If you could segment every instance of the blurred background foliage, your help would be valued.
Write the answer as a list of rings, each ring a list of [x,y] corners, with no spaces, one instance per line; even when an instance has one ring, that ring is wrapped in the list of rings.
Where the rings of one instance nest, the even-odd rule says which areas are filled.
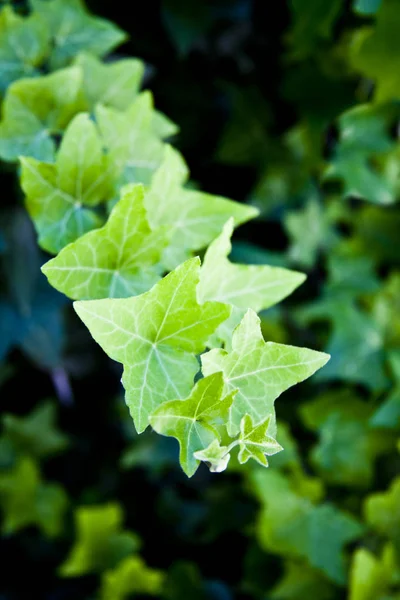
[[[133,7],[122,1],[88,0],[89,10],[125,29],[130,36],[107,60],[136,56],[146,62],[145,86],[153,91],[157,107],[180,126],[172,141],[184,154],[199,188],[259,207],[261,217],[236,231],[231,259],[242,262],[288,266],[305,272],[308,280],[286,301],[261,316],[265,339],[329,351],[333,358],[317,376],[284,394],[277,406],[283,452],[270,458],[270,469],[232,463],[223,475],[210,474],[204,466],[189,480],[179,469],[176,442],[149,432],[137,437],[122,397],[119,366],[107,359],[71,311],[69,301],[49,287],[39,268],[45,259],[25,211],[13,164],[1,162],[2,198],[0,212],[0,390],[3,416],[0,443],[0,498],[2,529],[0,599],[13,600],[30,597],[52,600],[128,599],[153,596],[166,599],[265,600],[399,600],[400,594],[400,200],[400,2],[396,0],[289,0],[273,4],[256,0],[148,1]],[[12,39],[27,40],[36,26],[7,25],[7,4],[26,16],[26,2],[2,2],[0,17],[0,87],[4,96],[10,83],[23,75],[34,76],[47,68],[42,61],[48,43],[39,31],[35,60],[16,62]],[[52,68],[71,63],[75,56],[73,46],[52,54]],[[84,19],[88,50],[94,52],[96,33]]]

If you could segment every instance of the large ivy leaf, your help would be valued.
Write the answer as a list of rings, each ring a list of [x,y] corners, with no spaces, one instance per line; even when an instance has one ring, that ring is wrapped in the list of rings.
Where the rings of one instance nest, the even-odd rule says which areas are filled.
[[[226,423],[229,409],[232,403],[235,391],[223,396],[224,383],[222,373],[216,373],[205,378],[199,380],[186,400],[176,400],[164,403],[155,410],[149,418],[151,426],[160,434],[174,437],[179,441],[180,449],[180,463],[185,473],[190,477],[194,474],[200,464],[193,454],[203,449],[216,439],[220,441],[220,435],[216,423]]]
[[[26,196],[26,206],[38,232],[40,246],[49,252],[56,253],[88,231],[103,224],[101,216],[93,210],[96,205],[112,196],[114,174],[112,166],[103,152],[100,140],[95,126],[87,114],[79,114],[70,124],[63,139],[54,164],[45,163],[29,157],[21,158],[22,171],[21,184]]]
[[[13,81],[38,74],[38,69],[47,57],[50,51],[50,34],[45,22],[35,14],[27,17],[21,17],[8,6],[1,8],[0,19],[0,89],[3,93]]]
[[[391,545],[387,544],[384,548],[380,558],[375,557],[372,553],[363,548],[359,548],[354,553],[350,575],[350,589],[349,600],[399,600],[399,594],[395,592],[390,593],[392,587],[393,591],[400,578],[400,570],[396,563],[396,557]]]
[[[83,72],[83,87],[85,96],[89,109],[92,111],[97,103],[123,111],[128,109],[138,94],[141,84],[144,72],[144,63],[138,59],[123,59],[110,63],[105,64],[93,55],[88,53],[81,53],[75,60],[75,64],[82,68]]]
[[[353,65],[368,78],[376,82],[375,100],[379,102],[400,98],[400,80],[398,76],[398,72],[400,61],[400,44],[398,34],[400,19],[397,0],[384,0],[377,14],[375,27],[364,27],[356,32],[351,56]]]
[[[200,301],[215,300],[231,304],[235,307],[229,320],[222,324],[217,333],[227,344],[230,340],[233,329],[237,326],[247,309],[251,308],[256,312],[266,309],[275,304],[287,296],[306,279],[304,274],[282,268],[264,265],[245,265],[232,263],[227,259],[232,247],[230,241],[234,226],[234,221],[232,217],[224,226],[222,233],[209,246],[204,257],[198,289],[198,296]]]
[[[31,525],[37,526],[46,536],[51,537],[57,536],[62,531],[65,511],[67,507],[67,499],[63,488],[54,484],[42,483],[38,467],[30,458],[24,456],[11,471],[0,473],[0,502],[3,512],[3,534],[10,534]]]
[[[126,34],[115,25],[107,20],[92,16],[85,7],[83,0],[29,0],[35,12],[39,14],[46,22],[52,34],[53,40],[53,46],[50,61],[52,69],[63,67],[81,51],[85,50],[97,56],[103,56],[127,39]]]
[[[197,304],[196,289],[199,278],[200,262],[198,258],[193,258],[177,268],[158,283],[148,292],[136,297],[125,299],[109,299],[74,302],[75,310],[89,329],[92,335],[110,357],[124,364],[123,384],[126,391],[126,401],[139,433],[147,427],[149,415],[163,402],[173,399],[187,397],[192,387],[194,377],[199,368],[195,354],[204,351],[207,339],[230,313],[229,306],[216,302],[207,302],[203,305]]]
[[[54,159],[55,150],[56,146],[52,136],[61,134],[72,118],[86,106],[82,93],[82,70],[77,67],[71,67],[45,76],[27,79],[21,79],[13,83],[9,88],[2,107],[2,120],[0,124],[0,157],[6,161],[16,161],[21,156],[27,156],[50,162]]]
[[[373,407],[355,396],[352,392],[345,390],[340,390],[325,394],[317,399],[302,405],[300,409],[300,413],[304,422],[308,428],[320,434],[319,442],[313,449],[311,453],[312,462],[325,481],[332,484],[354,487],[359,486],[365,487],[370,486],[374,472],[374,465],[376,458],[384,452],[393,448],[395,440],[391,436],[372,428],[369,423]]]
[[[257,536],[261,545],[266,551],[292,558],[301,558],[306,560],[309,565],[323,572],[333,581],[340,584],[346,583],[343,550],[346,544],[358,538],[363,530],[360,524],[351,516],[326,503],[317,506],[294,491],[288,479],[279,472],[272,470],[255,469],[251,474],[251,480],[256,494],[262,504],[262,508],[258,522]]]
[[[42,270],[54,287],[74,299],[88,300],[93,299],[127,297],[143,293],[151,288],[160,278],[160,267],[157,268],[162,252],[168,241],[166,227],[161,227],[154,231],[150,229],[144,204],[144,191],[142,186],[136,185],[127,190],[110,214],[109,220],[103,228],[89,232],[64,248],[56,257],[43,266]]]
[[[365,503],[364,508],[365,517],[368,524],[376,531],[380,534],[390,539],[393,543],[397,553],[400,557],[400,477],[397,477],[392,483],[387,492],[373,494],[368,497]]]
[[[170,146],[166,146],[163,163],[155,174],[151,182],[150,191],[146,204],[152,227],[168,224],[171,234],[171,243],[164,253],[163,263],[170,270],[190,256],[191,252],[199,250],[208,245],[221,231],[223,226],[229,218],[233,217],[236,226],[256,216],[258,212],[255,208],[202,192],[183,188],[188,176],[187,167],[181,155]]]
[[[76,541],[64,563],[60,567],[59,572],[62,577],[76,577],[91,573],[96,573],[115,568],[120,561],[138,549],[140,542],[136,534],[123,530],[123,513],[121,507],[113,502],[105,505],[78,507],[75,512]]]
[[[329,355],[307,349],[269,342],[265,342],[262,336],[259,317],[249,308],[239,326],[234,330],[231,353],[221,349],[214,349],[202,355],[202,369],[205,376],[218,371],[223,371],[227,392],[238,389],[237,394],[230,409],[229,430],[231,434],[238,433],[242,416],[248,414],[252,417],[254,424],[258,424],[271,414],[271,420],[268,434],[274,437],[276,432],[274,402],[279,395],[293,385],[309,377],[329,360]]]
[[[106,571],[102,577],[102,583],[100,595],[100,600],[127,600],[137,594],[146,594],[160,597],[163,589],[165,577],[163,572],[149,567],[139,556],[129,556],[123,560],[112,570]]]
[[[69,443],[67,436],[60,432],[56,427],[56,409],[54,403],[46,402],[41,404],[26,416],[21,417],[10,414],[3,415],[2,420],[4,437],[8,439],[17,452],[38,458],[43,458],[57,454],[65,450]]]
[[[125,112],[100,105],[95,109],[95,115],[104,146],[109,154],[110,162],[119,170],[120,176],[119,182],[121,186],[128,183],[138,183],[149,184],[153,174],[161,163],[164,151],[164,146],[160,140],[160,136],[155,133],[155,115],[152,96],[147,91],[140,94]]]
[[[396,202],[399,192],[399,148],[392,136],[391,129],[398,121],[400,116],[400,106],[394,102],[376,106],[368,104],[358,106],[342,114],[339,119],[339,141],[334,151],[333,156],[325,173],[326,179],[339,179],[343,181],[343,195],[358,197],[382,205],[388,205]]]

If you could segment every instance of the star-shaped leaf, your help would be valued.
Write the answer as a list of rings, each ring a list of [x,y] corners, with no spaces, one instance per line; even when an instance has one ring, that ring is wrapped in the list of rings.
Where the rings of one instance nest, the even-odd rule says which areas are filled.
[[[216,373],[208,377],[199,380],[186,400],[178,400],[164,403],[153,412],[149,419],[152,426],[158,433],[177,438],[180,445],[180,463],[185,473],[190,477],[194,474],[198,467],[200,461],[194,457],[194,453],[204,449],[215,439],[219,440],[220,436],[216,424],[225,424],[235,391],[223,398],[224,381],[221,373]]]
[[[28,415],[21,417],[10,414],[3,415],[2,419],[4,435],[18,452],[38,458],[42,458],[56,454],[63,451],[68,445],[68,438],[62,433],[58,431],[55,424],[56,414],[55,405],[49,402],[45,402],[37,407]]]
[[[315,506],[312,502],[295,491],[288,478],[274,469],[254,469],[251,473],[251,480],[256,494],[262,504],[262,510],[259,517],[257,533],[260,544],[266,551],[290,558],[303,558],[311,566],[321,571],[334,582],[344,584],[346,580],[345,564],[343,554],[344,546],[362,535],[363,529],[356,519],[327,503]]]
[[[244,465],[251,457],[263,466],[268,466],[268,462],[266,455],[270,456],[279,452],[283,449],[274,438],[267,434],[269,427],[271,418],[270,416],[257,425],[253,425],[252,419],[250,415],[246,414],[242,419],[240,426],[239,447],[240,449],[238,458],[240,463]]]
[[[221,325],[216,334],[219,338],[225,342],[225,347],[229,345],[233,331],[240,321],[248,308],[252,308],[256,312],[266,309],[275,304],[287,296],[306,279],[304,274],[282,268],[265,265],[248,265],[231,263],[227,258],[232,248],[230,241],[234,226],[234,221],[232,217],[224,226],[222,233],[211,243],[206,252],[202,266],[198,293],[199,301],[214,300],[233,304],[232,317]]]
[[[125,299],[109,299],[74,302],[75,310],[87,326],[95,339],[110,357],[124,364],[123,382],[126,392],[126,400],[139,433],[148,426],[148,417],[161,403],[174,399],[187,397],[193,385],[193,379],[199,367],[195,354],[204,351],[207,339],[230,313],[229,306],[215,302],[207,302],[201,305],[197,302],[196,289],[199,278],[200,260],[194,257],[177,268],[158,283],[148,292],[136,297]]]
[[[2,109],[2,120],[0,124],[0,157],[6,161],[16,161],[21,156],[33,157],[39,160],[51,162],[54,158],[56,146],[52,136],[60,134],[76,114],[85,109],[86,105],[82,93],[82,70],[78,67],[70,67],[45,76],[27,79],[21,79],[13,83],[8,89]]]
[[[93,210],[96,205],[113,196],[113,170],[108,158],[103,152],[100,140],[95,126],[87,114],[79,114],[71,123],[66,132],[57,155],[55,164],[49,164],[26,157],[21,159],[22,170],[21,184],[26,196],[26,206],[39,234],[39,245],[49,252],[56,253],[88,231],[101,225],[103,220],[99,214]]]
[[[91,54],[87,53],[81,53],[76,59],[74,63],[83,69],[83,90],[90,110],[92,111],[97,104],[101,104],[107,106],[123,111],[128,109],[138,94],[141,85],[144,72],[144,63],[138,59],[123,59],[110,63],[105,64],[100,60]]]
[[[87,10],[82,0],[29,0],[35,12],[39,14],[46,22],[52,34],[54,47],[51,56],[51,66],[53,70],[64,66],[80,52],[85,50],[97,56],[103,56],[127,39],[126,34],[115,25],[107,20],[92,16]]]
[[[9,534],[28,526],[35,525],[48,537],[53,537],[59,534],[62,529],[65,511],[67,507],[67,499],[63,488],[54,484],[42,483],[37,465],[29,457],[23,457],[10,472],[3,472],[0,476],[0,501],[3,511],[3,534]]]
[[[198,191],[183,188],[187,179],[188,173],[187,167],[181,155],[171,146],[167,146],[162,164],[153,177],[150,188],[150,192],[146,203],[152,226],[155,227],[167,223],[170,229],[172,242],[165,251],[163,261],[167,268],[171,269],[190,256],[191,252],[199,250],[208,245],[219,233],[229,217],[233,217],[236,226],[258,215],[257,209],[217,196]]]
[[[123,530],[123,513],[121,507],[113,502],[105,505],[78,507],[75,512],[76,541],[65,561],[59,569],[60,575],[64,577],[76,577],[91,573],[96,573],[116,567],[120,561],[139,548],[139,539],[136,534]]]
[[[393,542],[396,552],[400,555],[400,477],[397,477],[392,483],[388,491],[381,493],[376,493],[369,496],[366,501],[364,507],[365,517],[368,524],[381,535],[386,536]]]
[[[140,294],[150,289],[160,278],[160,269],[157,264],[168,241],[166,227],[161,227],[154,231],[150,229],[144,204],[144,186],[136,185],[126,190],[120,201],[115,205],[105,226],[100,229],[89,232],[64,248],[58,255],[43,266],[42,270],[48,278],[51,285],[71,298],[87,300],[93,299],[127,297]]]
[[[30,15],[26,17],[20,17],[9,5],[1,8],[0,19],[0,89],[3,93],[13,81],[38,74],[38,69],[50,53],[50,34],[46,23],[36,15]]]
[[[293,385],[309,377],[329,360],[329,355],[312,350],[264,341],[262,336],[259,317],[250,308],[245,315],[240,324],[234,331],[231,352],[219,349],[212,350],[201,357],[203,374],[207,376],[218,371],[223,371],[227,392],[239,389],[230,411],[229,431],[232,436],[239,431],[241,419],[248,413],[256,425],[263,421],[271,414],[269,435],[274,436],[276,432],[274,402],[281,393]]]
[[[165,581],[165,576],[162,571],[150,568],[143,560],[140,556],[129,556],[121,561],[113,570],[109,570],[104,573],[102,577],[102,584],[100,596],[100,600],[125,600],[133,595],[140,594],[147,594],[160,597],[162,592]]]

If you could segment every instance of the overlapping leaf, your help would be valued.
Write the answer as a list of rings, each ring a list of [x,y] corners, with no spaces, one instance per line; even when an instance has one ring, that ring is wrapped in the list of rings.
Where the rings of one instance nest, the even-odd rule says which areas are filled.
[[[144,204],[144,191],[142,186],[138,185],[127,190],[111,212],[108,222],[100,229],[89,232],[64,248],[56,257],[44,265],[42,270],[54,287],[74,299],[88,300],[93,299],[127,297],[142,293],[150,289],[160,279],[160,269],[158,265],[162,252],[168,241],[168,235],[165,227],[161,227],[154,231],[150,229]]]
[[[139,296],[127,299],[110,299],[74,302],[74,307],[80,317],[88,327],[92,335],[110,357],[124,364],[123,382],[126,392],[126,400],[138,431],[142,431],[147,427],[149,415],[163,402],[177,398],[181,399],[188,396],[192,387],[194,377],[199,368],[195,354],[204,351],[207,339],[230,313],[229,306],[216,302],[207,302],[201,305],[197,302],[196,289],[199,278],[200,260],[195,258],[189,260],[165,277],[148,292]]]
[[[240,324],[233,333],[232,352],[216,349],[202,355],[202,369],[205,376],[218,371],[223,371],[227,391],[238,390],[230,411],[229,424],[229,430],[232,435],[238,432],[241,420],[244,415],[248,414],[252,417],[254,424],[258,424],[271,415],[269,435],[275,436],[276,430],[274,404],[275,399],[284,391],[293,385],[307,378],[324,365],[329,359],[329,355],[304,348],[300,348],[264,341],[260,327],[260,320],[252,310],[248,310]]]

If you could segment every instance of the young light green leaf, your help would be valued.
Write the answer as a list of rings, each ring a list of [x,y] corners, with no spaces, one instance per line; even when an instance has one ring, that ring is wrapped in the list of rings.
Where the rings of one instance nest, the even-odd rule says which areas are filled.
[[[9,534],[28,526],[37,526],[47,537],[53,537],[59,534],[62,529],[65,511],[67,507],[67,498],[62,487],[54,484],[42,483],[38,466],[29,457],[23,457],[10,472],[3,472],[0,476],[0,501],[3,511],[3,534]]]
[[[35,14],[27,17],[21,17],[9,6],[5,6],[1,9],[0,18],[0,89],[3,93],[13,81],[38,74],[38,67],[43,63],[50,51],[50,34],[45,22]]]
[[[21,184],[26,196],[26,206],[38,232],[40,246],[51,253],[56,253],[85,233],[102,224],[101,216],[90,208],[111,197],[113,192],[113,169],[102,149],[101,143],[95,126],[87,114],[79,114],[71,123],[66,132],[57,155],[55,164],[47,164],[28,157],[21,159],[22,170]]]
[[[96,506],[85,506],[77,508],[75,512],[75,525],[77,532],[77,538],[74,545],[65,561],[61,566],[59,570],[60,575],[64,577],[76,577],[91,573],[100,573],[106,569],[114,568],[123,559],[139,548],[140,542],[137,535],[131,532],[123,530],[123,513],[120,505],[113,503]]]
[[[277,303],[288,295],[306,279],[304,274],[282,268],[263,265],[248,265],[231,263],[227,258],[232,248],[230,240],[234,226],[234,221],[232,217],[224,226],[221,234],[211,243],[206,252],[202,266],[198,291],[199,301],[214,300],[231,304],[235,307],[229,320],[222,324],[217,333],[226,344],[230,341],[232,332],[244,315],[246,310],[250,308],[257,312],[268,308]]]
[[[104,145],[110,157],[110,162],[118,168],[120,176],[119,182],[120,186],[130,183],[138,183],[149,184],[153,174],[160,164],[164,153],[164,146],[159,137],[154,132],[154,112],[152,95],[147,91],[140,94],[127,110],[122,112],[116,109],[99,105],[95,110],[96,121],[103,140]]]
[[[220,446],[218,439],[214,439],[205,449],[194,452],[194,458],[200,461],[206,462],[209,466],[211,472],[215,472],[218,473],[224,471],[227,467],[228,463],[230,459],[230,448],[227,446]]]
[[[100,596],[100,600],[127,600],[137,594],[145,594],[154,595],[160,597],[162,592],[165,576],[163,572],[149,567],[140,556],[134,555],[123,559],[115,569],[106,571],[102,577],[102,584]]]
[[[89,232],[64,248],[56,257],[45,264],[42,268],[51,285],[71,298],[81,300],[127,297],[137,295],[149,290],[160,278],[160,268],[156,266],[159,263],[162,251],[168,242],[166,227],[161,227],[154,231],[150,229],[144,204],[144,186],[137,185],[126,189],[120,201],[115,205],[105,226],[100,229]]]
[[[260,319],[250,308],[234,332],[231,352],[219,349],[214,349],[202,355],[202,369],[205,376],[218,371],[223,371],[227,392],[239,389],[230,411],[229,431],[232,436],[239,431],[241,418],[248,413],[256,425],[271,415],[269,434],[274,437],[276,433],[274,401],[281,393],[293,385],[309,377],[329,360],[329,355],[307,349],[263,341],[260,325]]]
[[[222,424],[227,421],[228,414],[235,392],[223,397],[224,383],[222,373],[216,373],[208,377],[199,380],[186,400],[177,400],[164,403],[151,414],[149,420],[152,427],[160,434],[174,437],[179,441],[180,449],[180,463],[185,473],[190,477],[194,474],[198,467],[200,461],[194,457],[194,453],[199,451],[210,445],[215,439],[220,440],[220,435],[216,426],[218,422]]]
[[[392,545],[388,543],[383,549],[381,557],[377,558],[370,552],[364,548],[360,548],[355,551],[352,562],[349,585],[350,589],[349,600],[375,600],[379,599],[398,600],[398,595],[391,595],[390,591],[396,587],[396,582],[399,582],[400,570],[396,558],[396,554]]]
[[[381,493],[376,493],[369,496],[366,501],[364,506],[364,510],[367,523],[376,531],[381,535],[388,537],[393,543],[397,553],[400,554],[400,477],[397,477],[392,483],[388,491]]]
[[[138,94],[141,84],[144,72],[144,63],[138,59],[122,59],[112,63],[106,64],[91,54],[87,53],[81,53],[76,59],[74,64],[82,68],[83,72],[83,86],[85,97],[91,112],[98,103],[107,106],[123,111],[128,109]]]
[[[163,163],[153,177],[146,203],[152,227],[156,227],[162,224],[168,224],[171,232],[171,243],[165,251],[163,261],[166,268],[171,269],[190,256],[193,251],[197,251],[208,245],[219,233],[229,217],[233,217],[236,226],[258,215],[257,209],[221,197],[181,187],[186,181],[188,173],[187,167],[181,155],[170,146],[166,146]]]
[[[83,0],[29,0],[35,12],[39,14],[46,22],[53,36],[54,44],[51,56],[51,65],[52,69],[63,67],[81,51],[85,50],[97,56],[103,56],[127,39],[126,34],[115,25],[107,20],[92,16],[85,7]]]
[[[257,425],[253,425],[252,417],[247,414],[241,420],[240,428],[239,445],[240,449],[238,458],[240,463],[244,465],[251,457],[263,466],[268,466],[268,461],[265,455],[273,455],[283,450],[282,446],[272,437],[267,433],[270,425],[271,417],[269,416],[263,421]]]
[[[199,367],[195,355],[203,351],[209,336],[230,313],[229,306],[215,302],[208,302],[202,305],[198,304],[196,290],[199,278],[200,262],[198,258],[193,258],[177,268],[158,283],[149,292],[133,298],[80,301],[74,303],[75,310],[89,329],[92,335],[110,357],[124,364],[123,384],[126,391],[126,400],[138,432],[142,432],[148,425],[148,417],[161,403],[176,398],[186,398],[192,389],[194,377]]]
[[[54,158],[55,146],[52,135],[61,133],[76,114],[85,109],[86,105],[82,93],[82,70],[77,67],[70,67],[45,76],[18,80],[9,87],[2,109],[2,120],[0,124],[0,157],[6,161],[16,161],[21,156],[29,156],[39,160],[51,162]]]

